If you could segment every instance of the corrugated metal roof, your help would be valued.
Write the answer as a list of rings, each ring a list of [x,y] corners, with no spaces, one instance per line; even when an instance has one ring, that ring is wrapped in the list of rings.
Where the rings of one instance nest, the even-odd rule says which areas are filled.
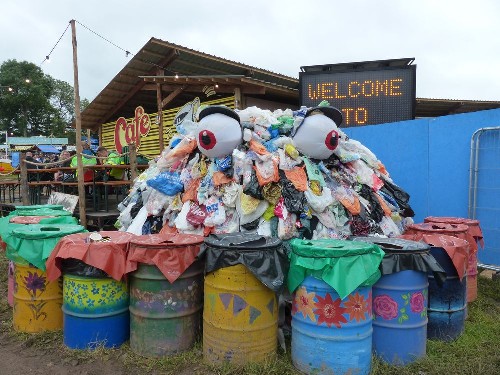
[[[95,129],[102,124],[119,116],[130,117],[137,105],[142,105],[147,112],[157,112],[156,90],[141,90],[147,83],[139,76],[149,76],[158,75],[159,68],[163,70],[160,74],[173,77],[176,75],[185,76],[241,76],[250,81],[240,83],[264,86],[270,95],[289,97],[294,103],[298,97],[298,79],[211,55],[158,39],[152,37],[145,45],[96,97],[82,113],[82,127]],[[179,106],[191,99],[182,93],[175,102],[169,103],[169,107]]]

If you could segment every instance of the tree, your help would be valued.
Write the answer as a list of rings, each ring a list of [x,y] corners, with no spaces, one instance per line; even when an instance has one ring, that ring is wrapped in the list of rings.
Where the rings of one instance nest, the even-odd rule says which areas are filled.
[[[0,67],[0,130],[5,130],[10,134],[18,136],[28,136],[39,135],[59,137],[67,137],[74,142],[75,136],[75,130],[72,124],[74,120],[74,90],[70,84],[47,75],[36,65],[26,61],[6,60]],[[88,100],[84,99],[81,101],[83,109],[88,104]]]

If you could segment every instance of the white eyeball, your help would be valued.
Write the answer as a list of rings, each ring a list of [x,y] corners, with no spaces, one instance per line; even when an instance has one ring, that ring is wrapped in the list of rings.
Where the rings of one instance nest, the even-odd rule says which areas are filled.
[[[294,143],[296,147],[302,154],[315,159],[328,159],[333,153],[338,144],[339,138],[338,128],[334,121],[328,117],[322,114],[314,114],[316,115],[307,116],[301,124],[293,138]]]
[[[205,156],[212,158],[223,157],[232,153],[234,149],[238,147],[242,142],[242,131],[239,122],[233,118],[220,113],[213,113],[202,118],[198,125],[197,145],[200,150]]]

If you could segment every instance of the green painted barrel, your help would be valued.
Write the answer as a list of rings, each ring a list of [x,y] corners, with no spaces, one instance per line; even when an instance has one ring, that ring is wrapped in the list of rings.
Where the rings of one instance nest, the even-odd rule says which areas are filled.
[[[139,263],[136,271],[130,273],[130,347],[135,353],[149,357],[161,357],[188,349],[193,345],[199,333],[203,301],[203,264],[196,261],[177,279],[171,284],[155,265]]]

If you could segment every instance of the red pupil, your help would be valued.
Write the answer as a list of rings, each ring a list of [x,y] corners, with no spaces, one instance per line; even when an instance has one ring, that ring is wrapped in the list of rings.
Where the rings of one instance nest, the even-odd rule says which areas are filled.
[[[333,150],[338,146],[338,133],[334,130],[331,131],[331,132],[327,134],[325,141],[325,144],[328,149]]]
[[[211,131],[207,130],[204,130],[199,133],[199,145],[203,148],[207,150],[211,149],[216,145],[217,141],[215,136]]]

